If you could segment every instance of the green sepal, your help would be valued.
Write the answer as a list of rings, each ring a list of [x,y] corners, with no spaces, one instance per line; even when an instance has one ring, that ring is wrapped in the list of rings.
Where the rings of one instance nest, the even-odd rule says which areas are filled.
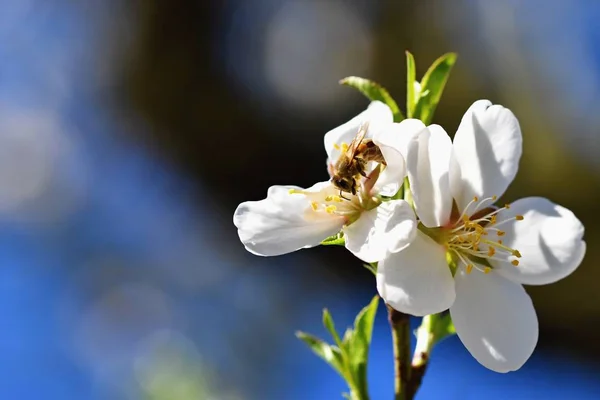
[[[335,235],[333,235],[325,239],[321,242],[321,245],[337,245],[344,246],[345,244],[345,240],[344,235],[342,231]]]
[[[451,70],[455,63],[457,58],[457,53],[447,53],[438,58],[430,67],[425,74],[421,82],[421,92],[412,116],[421,120],[427,125],[431,123],[435,110],[440,100]],[[407,90],[411,90],[409,87]]]
[[[444,313],[437,314],[430,316],[433,318],[431,331],[433,335],[433,345],[437,344],[442,340],[449,336],[456,334],[456,330],[450,315],[448,311]]]
[[[363,78],[354,76],[350,76],[340,80],[340,84],[355,88],[372,101],[380,101],[386,104],[392,111],[394,118],[394,122],[399,122],[406,119],[395,101],[391,96],[388,91],[379,84],[370,80]]]

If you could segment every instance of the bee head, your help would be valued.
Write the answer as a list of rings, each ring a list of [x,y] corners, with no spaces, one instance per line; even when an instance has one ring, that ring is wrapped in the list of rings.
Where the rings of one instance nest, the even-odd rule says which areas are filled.
[[[356,184],[354,179],[349,178],[340,176],[336,174],[331,179],[331,181],[334,186],[342,191],[352,193],[354,196],[356,193]]]

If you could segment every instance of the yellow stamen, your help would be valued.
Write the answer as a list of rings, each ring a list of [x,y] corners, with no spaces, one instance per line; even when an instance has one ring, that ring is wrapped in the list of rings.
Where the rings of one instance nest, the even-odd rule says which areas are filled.
[[[510,209],[510,204],[505,204],[504,207],[506,209]]]
[[[524,219],[524,216],[520,215],[516,215],[515,218],[517,221],[520,221]]]
[[[483,272],[486,274],[489,274],[492,270],[493,269],[489,267],[485,267]]]
[[[497,244],[503,244],[503,241],[501,240],[496,241],[499,243]]]
[[[497,220],[497,215],[493,215],[490,219],[490,224],[496,224]]]
[[[512,253],[513,256],[520,258],[522,257],[519,251],[518,250],[514,250]]]
[[[511,263],[512,265],[517,266],[519,265],[519,261],[517,260],[512,260]]]
[[[347,151],[349,147],[348,144],[344,143],[342,143],[341,146],[341,150],[342,152],[346,152]]]
[[[325,207],[325,211],[330,214],[334,213],[337,209],[337,207],[333,205],[328,205],[330,206]]]
[[[315,212],[318,208],[318,203],[314,201],[312,202],[311,203],[311,207]]]
[[[471,273],[473,268],[473,264],[468,264],[466,267],[466,273],[469,274]]]
[[[489,257],[495,256],[494,255],[496,252],[495,248],[491,246],[488,249],[488,253],[487,253]]]
[[[497,196],[495,195],[493,195],[492,198],[493,201],[496,201],[497,200]]]
[[[334,144],[333,146],[335,150],[340,150],[340,146],[338,144]]]
[[[478,200],[479,200],[477,196],[474,196],[473,201],[474,202],[478,202]]]
[[[505,231],[499,230],[497,232],[498,237],[499,236],[503,236],[507,233]]]

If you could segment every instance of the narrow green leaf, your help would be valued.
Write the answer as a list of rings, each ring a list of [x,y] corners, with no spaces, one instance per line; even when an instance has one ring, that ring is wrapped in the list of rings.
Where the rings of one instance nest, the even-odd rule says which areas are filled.
[[[410,52],[406,51],[407,73],[407,87],[406,110],[407,118],[413,118],[417,98],[415,94],[416,70],[415,62],[413,56]]]
[[[414,110],[413,117],[420,119],[427,125],[431,122],[433,115],[441,97],[453,65],[454,66],[457,57],[456,53],[447,53],[436,60],[427,71],[421,82],[421,94]]]
[[[373,275],[376,275],[377,271],[377,267],[376,263],[372,263],[368,264],[362,264],[364,268],[365,268],[370,271]]]
[[[304,332],[298,331],[296,334],[297,338],[303,341],[315,354],[321,358],[336,370],[340,376],[346,380],[350,377],[345,376],[343,357],[339,348],[330,345],[318,338]]]
[[[369,349],[371,341],[374,321],[379,302],[379,296],[375,296],[369,304],[360,311],[355,320],[354,325],[354,333],[350,338],[348,345],[350,353],[350,369],[357,387],[362,392],[367,392],[367,368]]]
[[[390,108],[393,113],[395,122],[399,122],[405,119],[405,118],[394,99],[391,96],[388,91],[379,84],[370,80],[363,78],[352,76],[344,78],[340,82],[340,84],[355,88],[372,101],[378,100],[386,104]]]
[[[324,327],[327,329],[338,346],[342,349],[343,349],[343,344],[335,328],[335,323],[334,325],[333,319],[331,315],[327,309],[323,309],[323,315],[322,319]]]

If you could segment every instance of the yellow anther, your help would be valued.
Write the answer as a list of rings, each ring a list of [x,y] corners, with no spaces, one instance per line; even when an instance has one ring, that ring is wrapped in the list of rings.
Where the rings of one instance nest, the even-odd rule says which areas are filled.
[[[465,224],[469,222],[469,217],[467,215],[463,215],[462,219]]]
[[[325,211],[330,214],[334,213],[337,209],[337,207],[333,205],[328,205],[330,206],[325,207]]]
[[[332,201],[337,202],[341,202],[343,201],[340,196],[335,195],[333,196],[332,197]]]
[[[289,189],[288,193],[291,194],[292,194],[296,193],[296,189]]]
[[[311,207],[315,212],[318,208],[318,203],[314,201],[312,202],[311,203]]]
[[[497,200],[497,196],[495,195],[493,195],[492,198],[493,201],[496,201]]]
[[[521,255],[521,254],[518,250],[513,250],[512,255],[519,258],[523,257]]]
[[[512,260],[511,263],[512,265],[517,266],[519,265],[519,261],[517,260]]]
[[[497,215],[494,215],[490,218],[490,222],[492,225],[496,223],[497,221]]]
[[[503,241],[501,240],[496,241],[499,243],[497,244],[503,244]]]
[[[466,267],[466,273],[469,274],[471,273],[473,268],[473,264],[468,264]]]
[[[346,152],[347,151],[349,147],[348,144],[344,143],[342,143],[341,146],[341,150],[342,152]]]
[[[497,232],[498,237],[499,236],[503,236],[507,233],[505,231],[499,230]]]
[[[486,274],[489,274],[492,270],[493,269],[489,267],[485,267],[483,272]]]
[[[334,144],[333,146],[335,150],[340,150],[340,146],[338,144]]]
[[[487,253],[489,257],[495,256],[494,255],[496,251],[494,247],[490,246],[488,249],[488,253]]]
[[[510,204],[505,204],[504,207],[506,209],[510,209]]]
[[[520,221],[524,219],[524,216],[522,215],[516,215],[515,218],[517,221]]]
[[[473,199],[474,202],[478,202],[478,200],[479,200],[477,196],[474,196]]]

